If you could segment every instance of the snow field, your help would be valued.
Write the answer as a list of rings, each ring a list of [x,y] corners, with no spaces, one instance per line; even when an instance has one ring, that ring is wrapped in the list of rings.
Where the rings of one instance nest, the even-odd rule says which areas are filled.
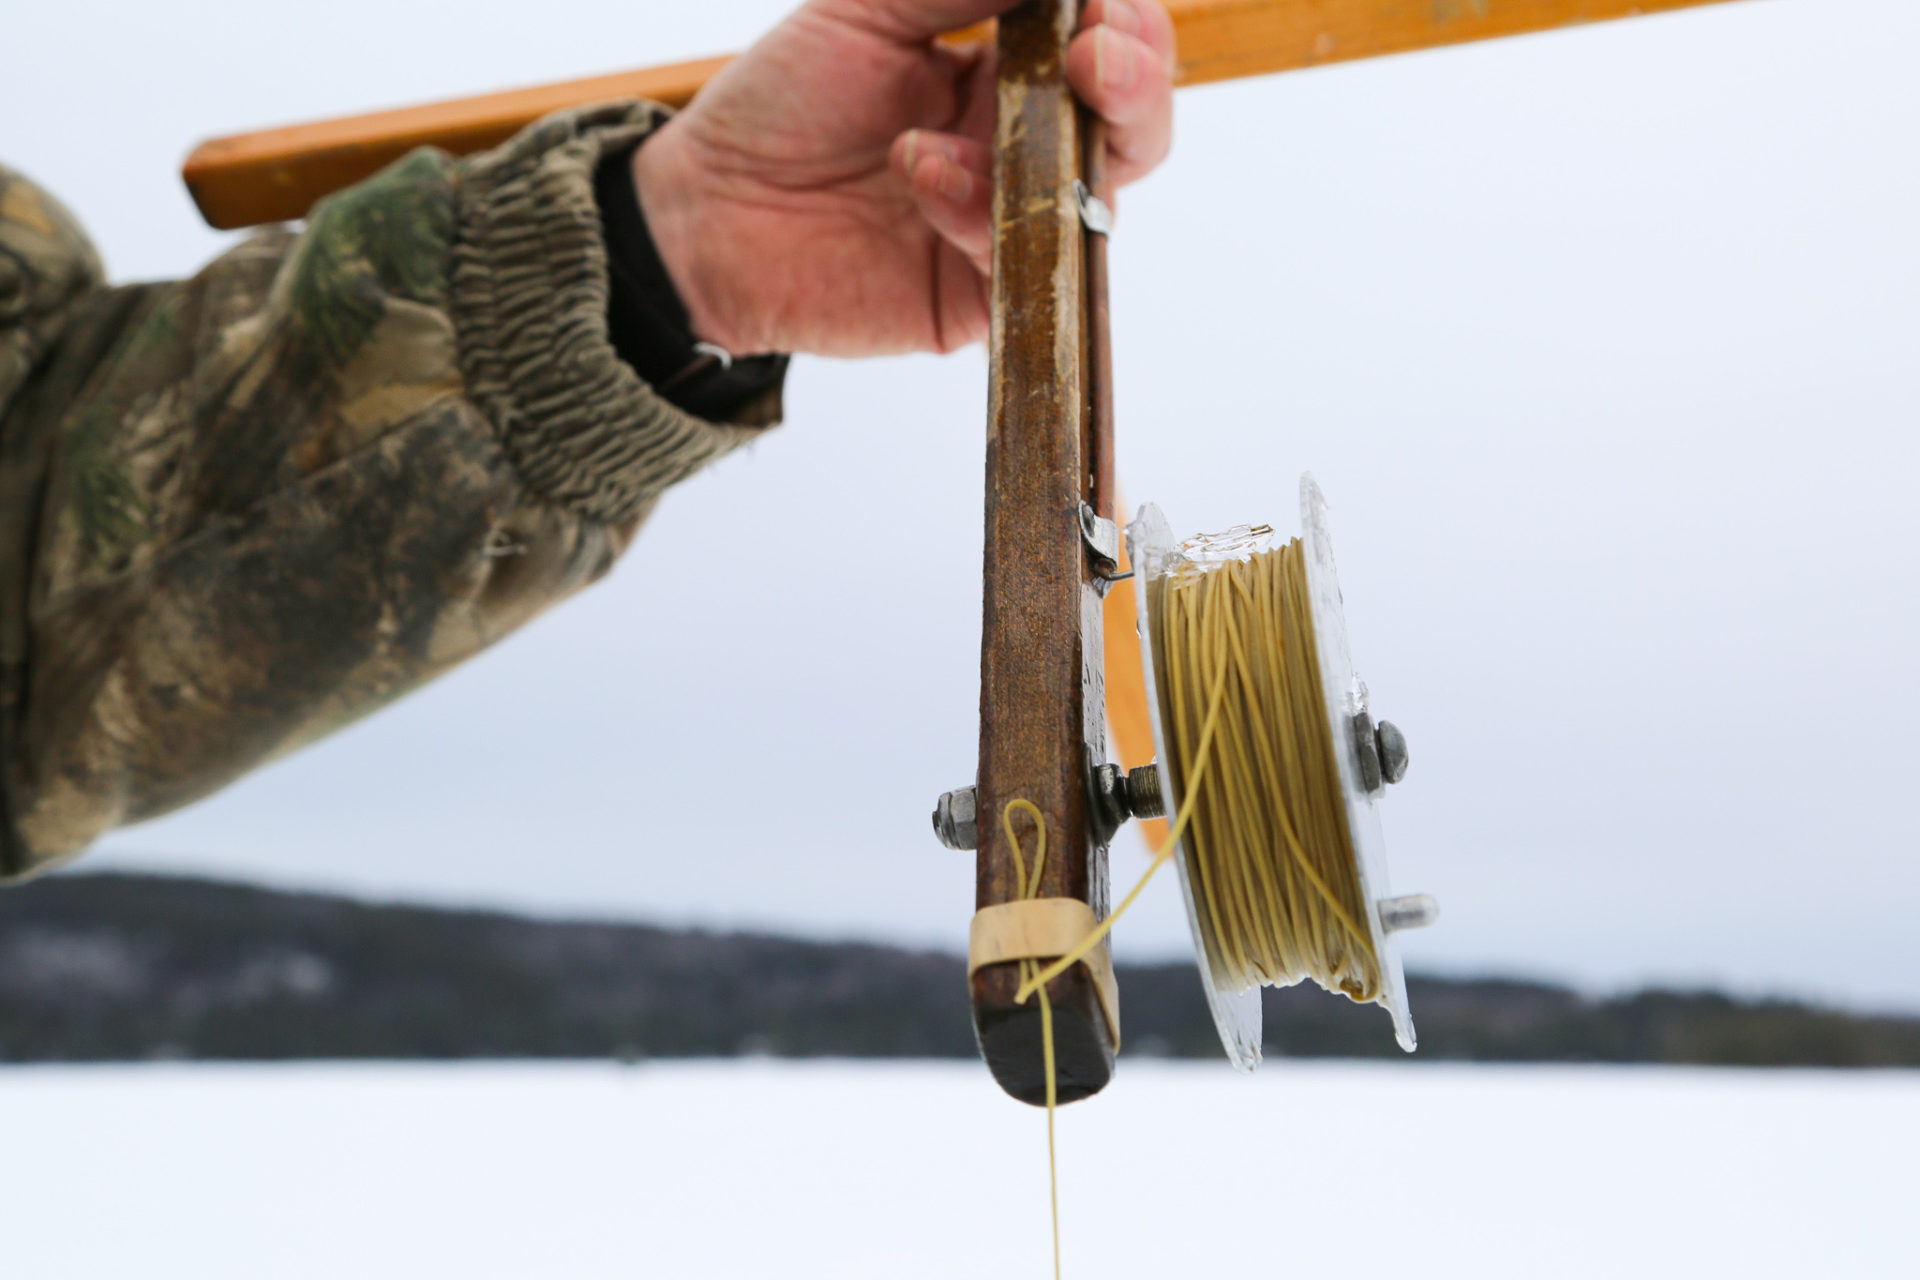
[[[1044,1116],[1003,1098],[977,1064],[742,1061],[640,1064],[161,1066],[0,1069],[0,1199],[7,1222],[0,1274],[25,1280],[588,1277],[1046,1277],[1049,1273]],[[1128,1063],[1106,1095],[1059,1114],[1065,1271],[1070,1278],[1249,1276],[1396,1278],[1914,1277],[1920,1073],[1747,1072],[1673,1069],[1273,1063],[1249,1080],[1213,1064]]]

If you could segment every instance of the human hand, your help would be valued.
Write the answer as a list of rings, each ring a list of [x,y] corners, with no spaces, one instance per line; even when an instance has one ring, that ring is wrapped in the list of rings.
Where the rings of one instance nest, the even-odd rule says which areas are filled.
[[[845,356],[959,348],[986,335],[995,86],[992,44],[955,50],[933,38],[1006,10],[1009,0],[811,0],[716,76],[687,109],[634,153],[635,183],[650,230],[699,337],[737,354],[790,350]],[[1143,176],[1165,158],[1171,139],[1174,27],[1157,0],[1090,0],[1066,56],[1065,75],[1079,98],[1108,122],[1109,177],[1116,188]]]

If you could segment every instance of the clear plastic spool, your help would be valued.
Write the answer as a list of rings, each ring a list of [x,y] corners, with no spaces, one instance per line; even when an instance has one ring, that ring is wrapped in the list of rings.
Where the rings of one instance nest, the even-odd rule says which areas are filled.
[[[1371,939],[1382,970],[1382,1001],[1391,1016],[1397,1043],[1411,1053],[1416,1043],[1397,942],[1382,920],[1380,904],[1390,893],[1377,793],[1366,789],[1357,754],[1360,748],[1350,727],[1359,714],[1370,711],[1366,687],[1353,670],[1323,494],[1309,473],[1300,482],[1302,540],[1326,712],[1337,748],[1335,753]],[[1246,558],[1273,545],[1274,532],[1243,528],[1177,542],[1163,513],[1152,503],[1144,504],[1127,530],[1131,563],[1138,576],[1137,622],[1157,766],[1170,822],[1184,799],[1174,787],[1153,649],[1148,584],[1179,568]],[[1196,904],[1188,844],[1184,836],[1174,850],[1181,890],[1205,994],[1228,1058],[1238,1070],[1252,1071],[1262,1059],[1262,1014],[1259,988],[1236,990],[1222,978],[1217,947]]]

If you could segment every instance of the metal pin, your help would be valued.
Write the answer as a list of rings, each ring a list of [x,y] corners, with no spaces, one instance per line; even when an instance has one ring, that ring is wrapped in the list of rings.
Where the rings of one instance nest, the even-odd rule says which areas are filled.
[[[1433,896],[1426,894],[1413,894],[1378,900],[1377,905],[1382,928],[1389,933],[1410,929],[1426,927],[1434,923],[1439,915],[1439,904]]]

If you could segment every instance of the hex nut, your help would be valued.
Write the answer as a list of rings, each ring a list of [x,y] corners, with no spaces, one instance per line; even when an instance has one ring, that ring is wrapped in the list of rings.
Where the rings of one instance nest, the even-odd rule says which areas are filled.
[[[973,850],[978,848],[977,800],[975,787],[969,786],[947,792],[940,796],[932,816],[933,825],[936,836],[945,847],[956,850]]]

